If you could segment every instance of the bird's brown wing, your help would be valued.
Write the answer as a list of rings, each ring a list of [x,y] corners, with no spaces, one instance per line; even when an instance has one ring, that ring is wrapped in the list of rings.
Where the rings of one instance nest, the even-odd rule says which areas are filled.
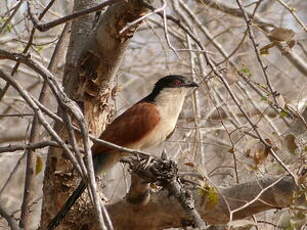
[[[106,129],[99,138],[106,141],[122,146],[127,147],[139,141],[153,130],[160,121],[160,116],[159,112],[154,104],[146,102],[141,102],[136,104],[130,108],[114,120]],[[112,150],[110,148],[102,145],[98,143],[95,143],[92,149],[93,154],[103,154]]]

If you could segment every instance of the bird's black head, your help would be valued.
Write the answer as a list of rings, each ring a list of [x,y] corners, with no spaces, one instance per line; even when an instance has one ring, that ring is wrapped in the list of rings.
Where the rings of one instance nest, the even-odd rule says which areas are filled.
[[[152,93],[145,98],[143,99],[146,101],[154,101],[156,97],[163,89],[170,88],[193,88],[198,87],[198,84],[194,82],[183,76],[179,75],[169,75],[162,78],[157,82],[156,83],[152,92]]]
[[[159,90],[159,91],[164,88],[179,88],[184,87],[188,88],[195,87],[199,87],[197,86],[199,85],[194,82],[183,76],[179,75],[169,75],[160,79],[155,85],[154,90]]]

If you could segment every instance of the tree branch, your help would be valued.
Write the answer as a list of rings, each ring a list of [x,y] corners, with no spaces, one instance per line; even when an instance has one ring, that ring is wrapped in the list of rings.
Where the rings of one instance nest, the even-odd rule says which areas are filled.
[[[213,200],[198,188],[192,190],[195,206],[197,210],[205,221],[212,225],[219,224],[226,224],[230,219],[230,210],[235,210],[254,199],[264,189],[270,186],[275,182],[280,179],[280,181],[262,193],[259,199],[234,214],[233,219],[241,219],[266,210],[277,208],[277,209],[289,207],[293,201],[293,194],[299,190],[291,176],[286,176],[281,179],[276,177],[266,177],[259,180],[236,185],[226,188],[219,188],[216,193],[217,197]],[[187,219],[183,210],[177,201],[174,197],[169,197],[168,191],[162,190],[151,195],[151,199],[146,206],[137,206],[124,199],[113,204],[107,206],[110,215],[114,225],[118,227],[117,229],[126,229],[127,225],[131,229],[159,229],[171,227],[184,227],[186,223],[191,223]],[[143,217],[146,212],[146,218]],[[300,200],[301,203],[305,201]]]
[[[116,3],[122,2],[124,0],[109,0],[107,1],[102,3],[96,6],[92,7],[88,9],[82,10],[55,20],[47,23],[39,23],[39,22],[34,16],[32,13],[31,9],[30,4],[31,3],[27,2],[28,6],[28,13],[33,24],[35,28],[42,32],[48,31],[50,29],[61,24],[65,23],[78,18],[87,14],[102,10],[103,9],[108,6],[112,5]]]
[[[13,152],[18,150],[22,150],[33,149],[33,150],[43,148],[53,146],[55,147],[60,146],[54,141],[44,141],[35,143],[22,144],[18,144],[10,145],[12,144],[5,146],[0,146],[0,153],[7,152]]]
[[[27,160],[25,178],[24,196],[22,204],[20,226],[26,229],[30,228],[32,221],[30,213],[31,213],[30,205],[34,197],[34,192],[36,185],[35,174],[36,160],[36,156],[35,149],[26,149]],[[59,53],[64,47],[65,42],[68,32],[68,27],[67,23],[61,34],[51,58],[48,68],[49,71],[53,72],[59,61]],[[35,114],[33,120],[30,134],[29,143],[38,142],[40,137],[39,132],[40,134],[40,126],[37,114]],[[48,87],[48,84],[45,78],[42,86],[38,101],[42,104],[46,104],[47,97],[48,95],[47,91]]]
[[[174,196],[182,207],[186,213],[192,220],[193,225],[197,227],[202,229],[205,227],[204,223],[195,207],[195,204],[192,195],[189,190],[185,189],[179,178],[177,165],[174,161],[166,159],[166,155],[167,154],[163,153],[161,159],[156,159],[145,157],[146,158],[135,157],[131,157],[128,159],[122,161],[128,163],[129,163],[130,167],[135,174],[142,178],[148,183],[154,183],[161,186],[169,192],[169,196]],[[142,188],[136,186],[134,188],[140,190],[133,193],[142,193]],[[145,193],[147,189],[145,186]],[[130,194],[132,193],[130,190]]]
[[[0,216],[2,216],[7,222],[11,229],[12,230],[20,230],[20,227],[19,229],[18,224],[16,220],[10,215],[8,213],[4,208],[0,206]]]
[[[294,52],[292,51],[287,51],[285,52],[282,46],[278,45],[277,47],[278,47],[282,54],[284,54],[287,59],[305,76],[307,76],[307,63],[299,56]],[[202,0],[202,2],[210,7],[223,12],[230,15],[237,17],[243,18],[243,14],[240,9],[231,7],[226,4],[224,4],[215,0]],[[253,17],[252,16],[249,12],[245,12],[249,18],[253,18],[253,19],[253,23],[255,23],[262,29],[266,32],[265,34],[268,38],[269,27],[274,28],[278,27],[276,26],[272,23],[264,19],[259,17],[256,15]]]

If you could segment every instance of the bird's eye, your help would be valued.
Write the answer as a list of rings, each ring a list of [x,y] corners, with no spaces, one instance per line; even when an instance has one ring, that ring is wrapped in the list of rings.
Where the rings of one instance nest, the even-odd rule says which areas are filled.
[[[173,86],[178,87],[180,87],[182,85],[182,81],[178,80],[176,80],[173,82]]]

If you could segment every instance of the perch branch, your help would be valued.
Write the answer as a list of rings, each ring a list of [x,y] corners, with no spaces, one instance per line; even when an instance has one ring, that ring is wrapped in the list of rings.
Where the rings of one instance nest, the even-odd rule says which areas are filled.
[[[155,183],[167,190],[169,194],[175,197],[187,214],[192,220],[194,225],[199,228],[204,229],[205,225],[200,215],[196,209],[192,195],[189,191],[184,188],[179,178],[176,162],[166,159],[165,155],[160,158],[152,159],[136,157],[124,160],[124,162],[128,163],[132,171],[140,177],[144,179],[148,183]]]

